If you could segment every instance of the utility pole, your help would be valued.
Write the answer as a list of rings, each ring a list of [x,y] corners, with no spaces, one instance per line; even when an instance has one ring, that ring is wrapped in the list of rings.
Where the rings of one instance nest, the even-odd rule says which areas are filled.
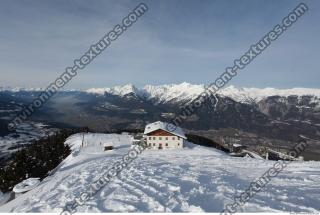
[[[83,149],[84,143],[84,131],[82,134],[82,142],[81,146]]]

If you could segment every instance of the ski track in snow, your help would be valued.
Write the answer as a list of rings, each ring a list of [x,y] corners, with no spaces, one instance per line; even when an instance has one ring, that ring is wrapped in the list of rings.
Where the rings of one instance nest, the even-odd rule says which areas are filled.
[[[231,157],[217,150],[188,143],[184,149],[178,150],[145,151],[125,169],[110,183],[102,189],[84,205],[77,208],[78,212],[220,212],[225,204],[232,203],[235,194],[241,194],[249,185],[251,181],[260,176],[272,166],[274,162],[248,158],[241,158]],[[85,140],[88,144],[78,152],[81,144],[82,135],[78,134],[69,138],[67,143],[73,147],[74,155],[68,156],[52,175],[43,180],[37,188],[0,207],[0,212],[61,212],[66,203],[76,197],[101,176],[112,163],[119,159],[130,149],[131,139],[130,135],[104,134],[85,134]],[[320,162],[293,162],[267,185],[264,189],[243,206],[237,212],[277,212],[281,211],[310,212],[315,212],[320,209]],[[101,141],[112,142],[116,150],[106,152],[102,151]]]

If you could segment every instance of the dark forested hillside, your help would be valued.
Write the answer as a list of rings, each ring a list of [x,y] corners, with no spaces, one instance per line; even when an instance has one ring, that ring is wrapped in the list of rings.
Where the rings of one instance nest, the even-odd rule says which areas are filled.
[[[49,171],[53,170],[56,166],[60,164],[62,160],[70,154],[70,150],[68,146],[64,144],[66,138],[73,134],[82,131],[79,129],[64,129],[54,135],[48,137],[44,139],[39,140],[18,151],[12,155],[12,159],[6,163],[3,167],[0,168],[0,190],[4,192],[12,190],[13,186],[25,179],[31,177],[36,177],[42,179],[47,176]]]

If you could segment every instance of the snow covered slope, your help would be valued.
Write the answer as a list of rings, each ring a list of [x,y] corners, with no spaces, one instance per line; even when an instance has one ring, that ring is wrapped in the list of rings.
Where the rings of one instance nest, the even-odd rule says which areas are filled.
[[[194,85],[184,82],[185,83],[177,84],[165,85],[155,86],[149,85],[145,86],[142,90],[143,94],[149,99],[155,99],[159,101],[160,102],[168,102],[175,101],[173,102],[186,101],[192,100],[194,99],[201,94],[205,90],[205,86],[203,85]]]
[[[110,88],[93,88],[86,91],[86,92],[100,94],[109,93],[113,95],[123,96],[130,93],[133,93],[138,96],[141,96],[148,99],[155,99],[160,102],[183,101],[187,101],[192,100],[196,98],[205,90],[205,85],[195,85],[184,82],[180,84],[162,85],[157,86],[147,85],[141,89],[136,88],[134,85],[130,84],[122,86],[117,86]],[[283,89],[267,88],[238,88],[232,85],[218,91],[218,94],[229,97],[239,102],[248,102],[253,101],[257,102],[269,96],[282,96],[286,97],[292,95],[302,96],[305,95],[311,95],[320,98],[320,89],[302,88]]]
[[[179,150],[144,151],[139,157],[112,182],[102,189],[93,199],[88,201],[85,205],[78,208],[80,212],[184,212],[196,211],[220,212],[226,203],[231,203],[235,194],[239,194],[247,188],[252,180],[260,176],[272,166],[274,162],[257,159],[231,157],[217,150],[188,143],[186,148]],[[129,150],[132,138],[128,135],[106,134],[85,134],[85,147],[80,149],[82,135],[77,134],[70,137],[67,142],[75,152],[65,159],[59,167],[35,189],[0,207],[0,212],[61,212],[66,202],[76,197],[87,187],[101,176],[108,167]],[[266,186],[265,190],[259,193],[239,211],[252,212],[276,212],[283,211],[306,212],[315,212],[319,210],[320,200],[319,184],[320,180],[320,162],[293,162]],[[103,151],[100,142],[111,142],[116,148],[112,151]]]
[[[86,92],[91,93],[99,94],[103,94],[108,93],[114,95],[123,96],[128,94],[131,93],[139,94],[139,90],[133,85],[132,84],[128,84],[126,85],[121,86],[117,86],[110,88],[92,88],[87,90]]]
[[[320,98],[320,89],[304,88],[281,89],[269,88],[236,88],[236,87],[231,85],[231,86],[225,88],[218,93],[220,94],[229,97],[239,102],[244,102],[252,100],[257,102],[267,97],[272,96],[280,96],[287,97],[292,95],[301,96],[308,95],[315,96],[319,98]]]
[[[140,89],[136,88],[133,84],[129,84],[121,86],[117,86],[110,88],[92,88],[85,91],[91,93],[99,94],[104,95],[102,94],[108,93],[113,95],[124,96],[130,93],[132,93],[138,96],[149,99],[154,99],[160,102],[181,101],[187,100],[191,100],[195,98],[205,90],[204,85],[193,85],[185,82],[180,84],[163,85],[157,86],[147,85]]]

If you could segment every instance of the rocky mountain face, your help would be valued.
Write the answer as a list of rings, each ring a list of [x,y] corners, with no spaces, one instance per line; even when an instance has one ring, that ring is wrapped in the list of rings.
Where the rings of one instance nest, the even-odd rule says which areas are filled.
[[[198,109],[190,116],[185,118],[181,123],[182,128],[196,130],[203,130],[232,128],[266,137],[292,141],[296,141],[299,135],[305,135],[311,138],[320,138],[320,90],[300,88],[282,90],[271,88],[260,89],[254,88],[237,88],[232,85],[209,97],[205,104]],[[192,101],[205,90],[205,86],[184,83],[176,85],[146,86],[140,89],[131,84],[109,88],[95,88],[84,91],[62,91],[55,96],[42,108],[33,115],[29,120],[38,121],[63,127],[68,126],[88,126],[94,130],[103,131],[121,128],[142,129],[146,123],[157,120],[170,121],[181,112],[181,108]],[[16,89],[12,90],[1,88],[0,93],[0,126],[5,124],[19,112],[23,106],[34,99],[41,89],[28,90],[24,89]]]
[[[266,98],[262,100],[257,103],[260,111],[273,119],[277,120],[288,121],[301,121],[312,124],[319,124],[320,114],[320,107],[319,98],[313,96],[307,95],[301,96],[291,95],[286,97],[276,96],[271,96]]]

